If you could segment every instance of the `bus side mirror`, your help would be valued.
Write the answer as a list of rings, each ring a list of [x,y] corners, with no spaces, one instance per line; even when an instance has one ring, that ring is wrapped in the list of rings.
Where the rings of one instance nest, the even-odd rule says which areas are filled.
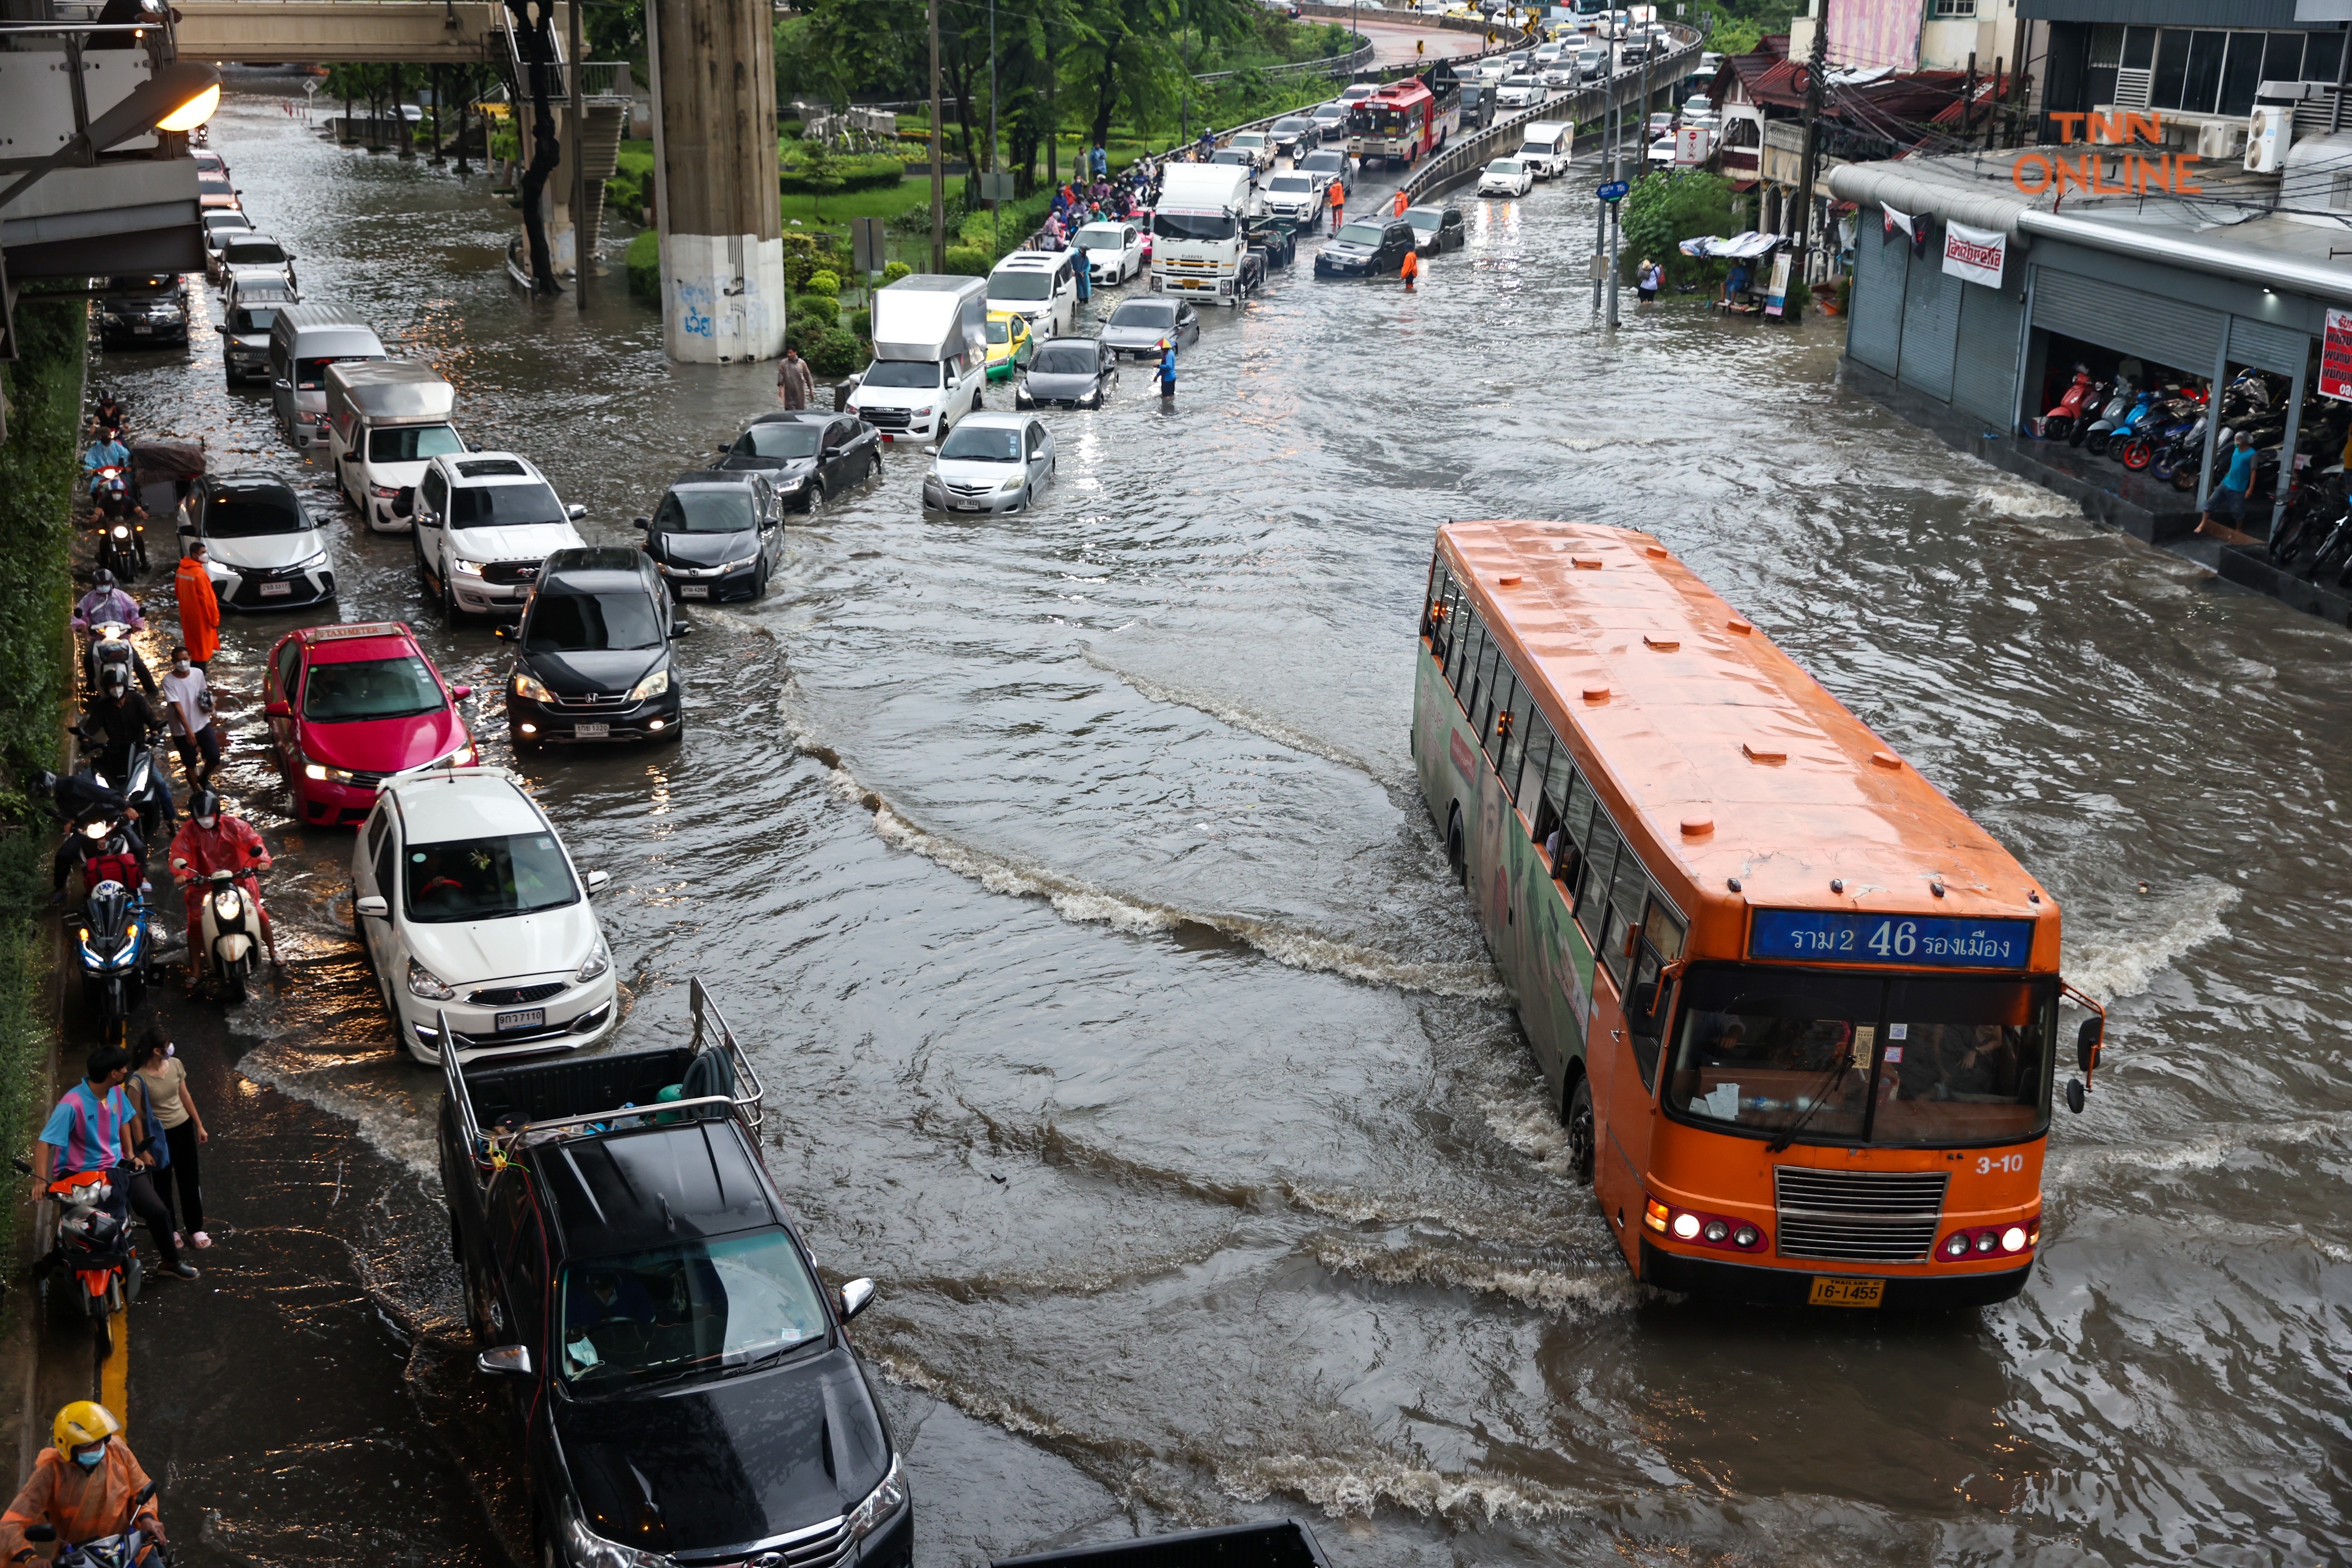
[[[1636,984],[1629,994],[1627,1011],[1628,1023],[1635,1034],[1648,1035],[1655,1030],[1655,1015],[1660,998],[1660,984],[1654,980]]]
[[[2085,1094],[2082,1080],[2071,1078],[2067,1083],[2065,1098],[2070,1111],[2079,1115],[2084,1110]]]
[[[2086,1073],[2091,1070],[2102,1041],[2104,1020],[2096,1016],[2083,1020],[2078,1032],[2077,1047],[2078,1068]]]

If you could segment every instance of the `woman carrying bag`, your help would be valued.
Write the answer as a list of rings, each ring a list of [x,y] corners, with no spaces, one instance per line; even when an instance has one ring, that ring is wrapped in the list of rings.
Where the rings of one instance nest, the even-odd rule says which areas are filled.
[[[160,1025],[148,1028],[138,1051],[138,1065],[129,1084],[136,1108],[147,1124],[148,1146],[153,1152],[152,1182],[167,1211],[172,1210],[176,1191],[178,1219],[194,1247],[204,1249],[213,1245],[205,1227],[200,1177],[199,1146],[208,1142],[208,1134],[186,1086],[186,1070]]]

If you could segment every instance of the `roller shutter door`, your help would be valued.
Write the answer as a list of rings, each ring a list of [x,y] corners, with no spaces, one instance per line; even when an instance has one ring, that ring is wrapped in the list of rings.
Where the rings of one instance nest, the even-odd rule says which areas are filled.
[[[1951,401],[1962,279],[1943,271],[1938,258],[1920,258],[1909,270],[1901,342],[1900,381],[1944,403]]]
[[[1995,430],[2009,432],[2016,417],[2017,366],[2022,304],[2006,291],[1963,282],[1958,347],[1954,368],[1951,400],[1955,407],[1982,419]]]
[[[2304,333],[2241,317],[2231,317],[2230,326],[2229,361],[2293,377],[2306,367],[2309,340]]]
[[[2033,293],[2033,325],[2185,373],[2208,375],[2221,349],[2228,318],[2221,312],[2186,304],[2071,273],[2037,267]]]
[[[1864,233],[1856,244],[1856,274],[1853,289],[1848,351],[1853,359],[1892,376],[1897,373],[1909,247],[1900,238],[1882,240]]]

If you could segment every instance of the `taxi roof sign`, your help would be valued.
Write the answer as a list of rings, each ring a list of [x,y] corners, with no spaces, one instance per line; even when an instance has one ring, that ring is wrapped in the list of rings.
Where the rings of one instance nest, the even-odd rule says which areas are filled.
[[[303,635],[310,641],[315,642],[365,637],[408,635],[409,629],[404,623],[390,622],[350,623],[310,628]]]

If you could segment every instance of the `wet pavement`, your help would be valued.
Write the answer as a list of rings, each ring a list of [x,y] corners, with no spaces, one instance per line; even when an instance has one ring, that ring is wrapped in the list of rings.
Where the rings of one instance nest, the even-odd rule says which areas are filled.
[[[770,1088],[766,1157],[828,1271],[880,1282],[859,1338],[881,1365],[918,1490],[921,1561],[965,1563],[1040,1542],[1291,1511],[1312,1515],[1335,1563],[2328,1561],[2347,1553],[2346,1301],[2352,1289],[2352,1102],[2334,1045],[2352,1024],[2352,914],[2336,803],[2352,782],[2341,695],[2352,639],[2109,531],[1832,384],[1841,324],[1719,321],[1685,299],[1635,310],[1613,342],[1591,331],[1589,176],[1465,208],[1471,247],[1432,266],[1420,289],[1316,283],[1309,253],[1239,316],[1210,311],[1171,411],[1132,367],[1106,412],[1055,417],[1059,480],[1033,513],[967,522],[921,514],[918,452],[793,531],[790,569],[760,605],[695,611],[682,748],[532,759],[521,768],[583,864],[614,873],[598,904],[630,1002],[621,1044],[675,1037],[698,973],[745,1028]],[[1413,626],[1435,522],[1475,516],[1595,518],[1654,531],[2032,868],[2065,905],[2069,976],[2111,1003],[2110,1047],[2088,1114],[2054,1128],[2042,1258],[2021,1300],[1950,1320],[1819,1320],[1684,1301],[1635,1288],[1564,1164],[1564,1140],[1412,784],[1405,741]],[[226,1235],[196,1287],[159,1286],[135,1316],[133,1425],[221,1561],[474,1560],[496,1536],[498,1441],[469,1377],[428,1152],[435,1079],[400,1058],[349,931],[349,836],[299,828],[259,747],[251,698],[278,621],[234,621],[214,679],[238,694],[227,788],[282,854],[267,890],[291,961],[286,984],[214,1026],[172,1013],[237,1120],[211,1186]],[[447,171],[320,145],[279,110],[296,79],[238,73],[215,132],[260,220],[292,240],[310,298],[351,303],[457,384],[463,433],[534,457],[604,542],[772,394],[766,369],[666,365],[653,315],[608,281],[585,313],[517,298],[500,268],[511,210]],[[408,618],[451,680],[473,682],[490,760],[505,766],[499,643],[426,607],[404,539],[363,536],[310,469],[342,574],[342,618]],[[217,462],[304,472],[201,329],[193,353],[108,359],[138,426],[205,437]]]

